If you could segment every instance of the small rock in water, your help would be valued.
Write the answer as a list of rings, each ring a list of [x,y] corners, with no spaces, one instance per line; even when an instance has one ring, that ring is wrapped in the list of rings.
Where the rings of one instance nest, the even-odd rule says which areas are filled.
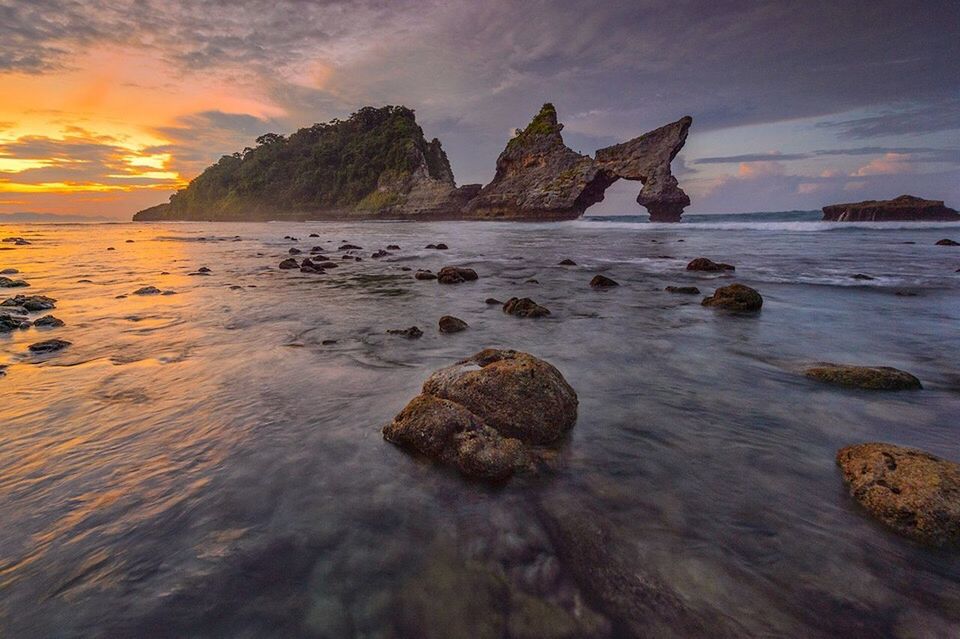
[[[30,287],[29,283],[23,280],[15,280],[4,276],[0,276],[0,288],[11,288]]]
[[[33,322],[35,327],[61,327],[65,326],[65,322],[52,315],[46,315],[39,318]]]
[[[294,247],[291,247],[288,252],[291,255],[297,255],[302,253],[303,252],[299,249]]]
[[[508,314],[524,318],[536,318],[550,315],[550,311],[546,308],[538,304],[529,298],[517,298],[515,297],[508,300],[503,306],[503,311]]]
[[[339,341],[335,339],[325,339],[321,341],[322,346],[323,345],[330,345],[335,344]]]
[[[107,247],[106,251],[113,251],[116,249],[113,247]]]
[[[18,295],[12,298],[9,298],[0,304],[0,306],[11,307],[21,307],[27,311],[33,312],[55,308],[55,299],[40,295],[24,296],[26,295]]]
[[[428,249],[447,250],[448,248],[447,244],[442,243],[439,243],[435,244],[429,244],[424,248]]]
[[[437,280],[437,275],[433,273],[429,270],[423,269],[419,269],[414,273],[414,278],[418,280]]]
[[[473,269],[453,266],[448,266],[442,268],[437,275],[437,279],[440,284],[456,284],[468,281],[473,281],[478,279],[478,275]]]
[[[320,235],[316,233],[310,233],[308,237],[314,238],[319,237],[320,237]]]
[[[594,288],[609,288],[619,286],[619,283],[610,278],[597,274],[599,275],[594,276],[590,282],[589,285]]]
[[[401,250],[401,246],[394,244],[389,244],[391,245],[387,245],[386,249],[389,250]]]
[[[347,243],[342,245],[338,248],[339,251],[354,250],[362,250],[362,247]]]
[[[724,263],[718,263],[704,257],[699,257],[688,263],[686,269],[692,271],[717,272],[731,270],[735,270],[735,266]]]
[[[447,315],[440,318],[439,323],[439,331],[443,333],[454,333],[462,331],[468,328],[468,324],[461,319]]]
[[[19,329],[29,327],[29,321],[26,317],[4,313],[0,313],[0,333],[8,332]]]
[[[701,292],[699,288],[692,286],[667,286],[664,290],[668,292],[680,294],[700,294]]]
[[[0,365],[0,377],[2,377],[6,375],[6,373],[7,365]]]
[[[212,273],[211,269],[205,266],[203,266],[198,269],[197,270],[198,273]]]
[[[314,267],[319,269],[338,268],[339,265],[332,261],[324,261],[322,262],[315,262]]]
[[[5,268],[7,269],[0,270],[0,275],[8,275],[17,274],[19,273],[18,269],[12,268]]]
[[[927,545],[942,546],[960,544],[960,465],[937,457],[921,450],[884,443],[866,443],[846,447],[838,451],[836,460],[851,495],[855,499],[875,517],[900,534]]]
[[[71,345],[72,343],[68,341],[59,339],[51,339],[32,344],[28,347],[31,352],[38,353],[46,353],[58,351]]]
[[[394,444],[414,450],[440,463],[456,466],[464,475],[487,480],[502,480],[529,466],[535,454],[528,446],[553,444],[563,438],[577,420],[578,396],[555,367],[529,354],[510,350],[486,349],[454,365],[438,370],[425,381],[421,392],[383,430],[384,438]]]
[[[935,245],[942,246],[960,246],[960,243],[957,242],[951,239],[945,239],[938,240]]]
[[[857,280],[863,280],[865,281],[874,280],[875,278],[871,276],[865,274],[859,273],[852,275],[851,278]]]
[[[761,295],[753,288],[740,284],[734,284],[716,289],[713,295],[703,299],[702,304],[704,306],[719,308],[732,311],[744,312],[759,311],[764,303]]]
[[[161,294],[162,291],[156,287],[152,286],[145,286],[133,292],[134,295],[146,296],[151,295],[156,295]]]
[[[389,334],[402,336],[411,339],[415,339],[420,338],[423,334],[422,330],[415,326],[404,329],[391,329],[386,332]]]
[[[287,258],[279,264],[279,268],[284,270],[295,269],[299,268],[300,266],[296,259],[291,258]]]
[[[567,258],[568,259],[564,259],[558,263],[559,265],[570,266],[577,266],[576,262],[571,259]]]
[[[377,259],[389,256],[393,254],[391,252],[381,249],[373,253],[371,256],[373,259]]]
[[[492,305],[501,305],[504,303],[503,302],[495,298],[489,297],[491,298],[486,298],[485,303],[485,304]]]
[[[128,243],[134,243],[134,240],[130,239],[129,239],[124,242]]]
[[[882,366],[878,367],[861,366],[824,362],[808,368],[804,372],[807,377],[821,381],[848,387],[872,390],[918,390],[923,388],[920,380],[911,374],[896,368]]]

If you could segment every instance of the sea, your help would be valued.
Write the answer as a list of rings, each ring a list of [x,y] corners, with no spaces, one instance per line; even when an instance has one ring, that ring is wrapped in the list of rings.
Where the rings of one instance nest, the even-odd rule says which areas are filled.
[[[565,563],[540,514],[545,504],[564,504],[552,517],[602,521],[633,573],[696,610],[716,611],[737,637],[960,637],[960,552],[922,547],[879,524],[848,495],[835,462],[837,449],[860,442],[894,442],[960,462],[960,248],[935,245],[943,237],[960,241],[960,223],[823,223],[815,212],[686,216],[680,224],[650,224],[643,217],[611,216],[556,223],[398,222],[0,224],[0,238],[22,237],[31,244],[0,243],[0,269],[15,269],[30,288],[0,289],[0,298],[39,294],[57,299],[53,313],[65,326],[0,332],[0,603],[0,637],[630,637],[611,607]],[[526,350],[556,366],[579,394],[579,419],[550,466],[491,487],[385,443],[380,430],[415,395],[431,372],[488,347]],[[803,367],[818,361],[894,366],[919,377],[923,391],[886,393],[841,389],[804,378]],[[700,305],[702,296],[735,281],[754,287],[764,298],[762,312],[736,316]],[[277,268],[295,247],[304,258],[315,245],[341,265],[321,275]],[[552,310],[548,318],[519,320],[484,300],[529,297]],[[412,272],[448,265],[474,268],[480,279],[457,285],[415,280]],[[687,272],[686,262],[701,256],[737,266],[721,274]],[[72,343],[58,352],[34,355],[27,346],[54,337]],[[445,335],[436,328],[442,315],[455,315],[470,328]],[[587,284],[598,273],[621,285],[596,291]],[[419,340],[386,333],[411,326],[424,330]],[[696,286],[702,295],[669,294],[665,286]],[[400,246],[378,260],[370,255],[390,245]],[[135,295],[149,285],[166,294]]]

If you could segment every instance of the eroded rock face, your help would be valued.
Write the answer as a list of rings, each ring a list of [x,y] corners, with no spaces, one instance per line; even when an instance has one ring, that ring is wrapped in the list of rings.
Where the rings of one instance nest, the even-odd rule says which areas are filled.
[[[713,295],[707,297],[702,300],[702,305],[737,312],[751,312],[760,310],[763,303],[762,296],[753,288],[740,284],[733,284],[728,286],[717,288]]]
[[[427,379],[421,391],[383,430],[384,438],[393,443],[416,451],[433,460],[456,467],[465,475],[482,479],[501,480],[530,465],[536,454],[531,447],[556,443],[572,428],[576,420],[578,400],[575,392],[555,367],[527,353],[509,350],[486,349],[454,365],[439,370]]]
[[[837,462],[852,496],[874,516],[899,533],[924,544],[940,546],[960,544],[960,465],[939,458],[920,450],[883,443],[866,443],[843,448],[837,454]]]
[[[918,390],[922,388],[920,380],[910,373],[895,368],[882,366],[876,367],[849,365],[824,362],[807,368],[804,372],[807,377],[825,382],[847,387],[874,390]]]
[[[894,199],[882,201],[865,201],[854,203],[831,205],[823,208],[823,221],[858,222],[905,221],[960,221],[960,212],[945,206],[943,201],[928,200],[910,195],[902,195]]]
[[[548,102],[525,129],[518,132],[498,158],[496,176],[464,208],[465,217],[548,220],[577,218],[591,205],[603,200],[605,190],[618,179],[639,180],[643,186],[637,201],[650,212],[652,221],[679,221],[683,208],[691,203],[671,172],[670,163],[684,145],[692,119],[687,117],[627,142],[599,150],[595,159],[575,152],[564,144],[555,108]]]

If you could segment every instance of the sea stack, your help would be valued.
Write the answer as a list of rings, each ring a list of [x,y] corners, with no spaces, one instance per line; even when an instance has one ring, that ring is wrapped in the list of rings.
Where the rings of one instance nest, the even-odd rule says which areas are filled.
[[[823,207],[823,221],[852,222],[886,222],[909,221],[960,221],[960,212],[945,206],[944,201],[929,200],[909,195],[902,195],[891,200],[871,200],[855,203],[839,204]]]

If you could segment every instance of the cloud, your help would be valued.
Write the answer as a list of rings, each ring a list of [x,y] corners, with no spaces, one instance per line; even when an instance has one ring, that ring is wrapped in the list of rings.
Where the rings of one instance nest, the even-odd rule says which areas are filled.
[[[960,129],[960,98],[948,98],[936,100],[928,104],[910,103],[887,109],[877,115],[847,120],[820,123],[819,126],[836,130],[841,137],[859,139],[909,134],[913,135]]]
[[[859,177],[877,175],[886,175],[907,173],[911,173],[915,171],[915,167],[911,161],[911,157],[909,154],[895,153],[888,153],[881,157],[874,159],[854,172],[853,175]]]

